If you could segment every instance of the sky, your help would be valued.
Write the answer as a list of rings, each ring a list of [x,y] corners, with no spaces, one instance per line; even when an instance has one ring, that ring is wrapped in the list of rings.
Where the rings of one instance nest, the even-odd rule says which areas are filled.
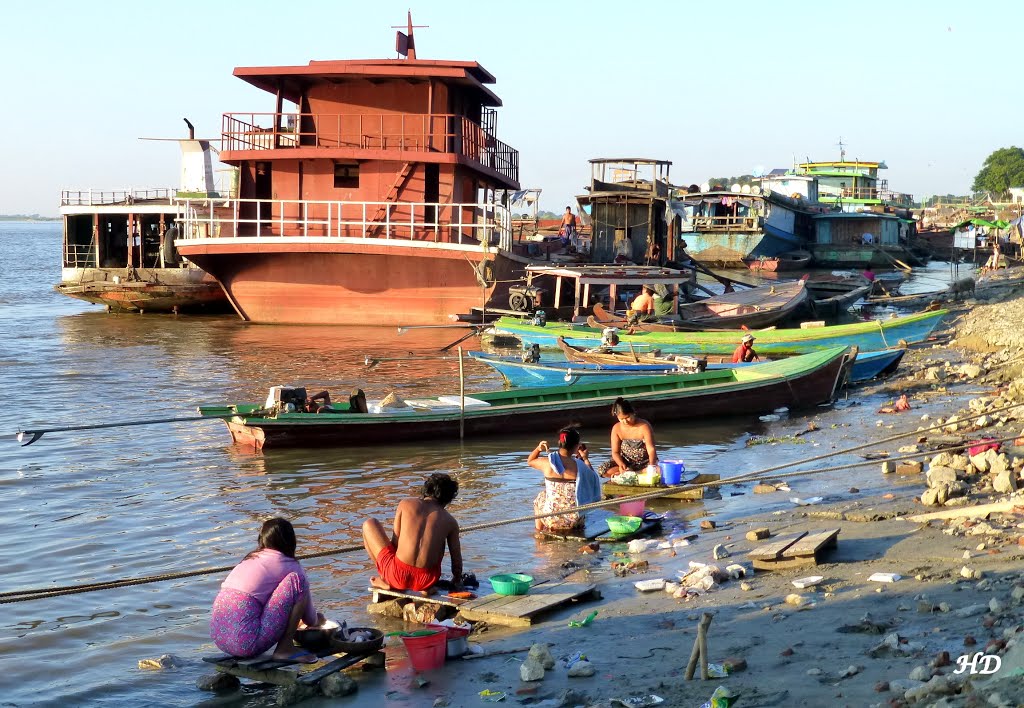
[[[639,157],[673,161],[669,178],[677,185],[791,165],[794,161],[839,159],[839,139],[846,145],[847,159],[885,160],[890,188],[920,197],[967,191],[986,157],[998,148],[1024,144],[1024,93],[1019,90],[1022,54],[1013,35],[1024,24],[1024,4],[1016,0],[805,2],[795,0],[634,2],[522,0],[516,3],[393,2],[389,0],[219,3],[180,0],[171,4],[112,0],[102,3],[38,1],[6,4],[0,52],[8,108],[0,112],[0,214],[57,215],[61,189],[113,189],[179,186],[178,145],[138,139],[186,137],[185,116],[195,124],[198,138],[219,138],[222,113],[274,111],[274,97],[232,76],[235,66],[302,65],[311,60],[394,58],[394,25],[404,25],[408,8],[413,11],[419,59],[476,60],[498,79],[493,88],[505,104],[498,111],[497,138],[519,150],[521,187],[542,189],[540,208],[560,212],[590,181],[590,158]]]

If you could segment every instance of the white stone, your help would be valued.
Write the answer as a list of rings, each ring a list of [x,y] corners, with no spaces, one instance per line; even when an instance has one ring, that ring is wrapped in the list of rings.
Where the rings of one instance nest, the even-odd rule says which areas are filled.
[[[568,677],[590,677],[595,675],[596,671],[593,665],[589,661],[581,660],[571,666],[568,672]]]
[[[554,668],[555,662],[554,658],[547,644],[543,643],[534,643],[529,650],[528,659],[535,659],[544,669],[549,670]]]
[[[942,483],[949,484],[957,482],[957,474],[956,470],[950,467],[937,465],[932,461],[927,473],[927,482],[929,487],[935,487]]]
[[[994,492],[1002,494],[1008,494],[1017,490],[1017,484],[1016,473],[1012,470],[1005,470],[998,473],[993,477],[992,481]]]
[[[996,597],[992,597],[989,602],[989,610],[992,614],[997,615],[1001,613],[1005,608],[1004,603]]]
[[[954,611],[953,614],[957,617],[964,618],[983,614],[989,610],[988,606],[981,604],[976,604],[964,607]]]
[[[521,680],[525,682],[530,682],[542,680],[545,674],[545,668],[540,662],[532,657],[528,657],[520,666],[520,672]]]
[[[927,681],[932,677],[931,668],[924,666],[917,666],[910,672],[909,677],[912,680],[923,682]]]

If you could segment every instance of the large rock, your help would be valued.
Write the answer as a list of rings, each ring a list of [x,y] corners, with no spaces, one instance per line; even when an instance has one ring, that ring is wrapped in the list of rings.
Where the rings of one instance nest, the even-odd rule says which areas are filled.
[[[199,690],[217,692],[221,692],[232,691],[238,689],[240,685],[239,679],[233,675],[222,672],[217,672],[210,674],[206,674],[197,678],[196,685]]]
[[[927,473],[927,482],[929,487],[934,487],[944,483],[949,484],[957,481],[957,471],[951,467],[945,466],[937,466],[932,462]]]
[[[991,449],[970,457],[970,462],[979,472],[984,473],[989,471],[994,460],[998,459],[998,454],[993,450]]]
[[[911,704],[927,701],[931,705],[937,697],[954,693],[957,688],[956,684],[950,681],[948,677],[944,675],[936,675],[930,679],[927,683],[907,690],[904,694],[904,699]]]
[[[973,379],[978,377],[985,373],[983,368],[981,366],[974,364],[962,364],[959,369],[959,373],[969,379]]]
[[[575,663],[568,669],[568,677],[590,677],[595,675],[596,671],[593,665],[589,661],[581,660]]]
[[[555,661],[547,643],[536,643],[531,646],[528,655],[528,659],[535,659],[544,669],[549,670],[555,667]]]
[[[1007,494],[1011,493],[1017,490],[1017,484],[1016,473],[1011,470],[1005,470],[995,475],[992,480],[993,488],[996,493]]]
[[[543,679],[546,671],[540,661],[533,657],[528,657],[520,666],[520,676],[522,681],[527,682],[539,681]]]

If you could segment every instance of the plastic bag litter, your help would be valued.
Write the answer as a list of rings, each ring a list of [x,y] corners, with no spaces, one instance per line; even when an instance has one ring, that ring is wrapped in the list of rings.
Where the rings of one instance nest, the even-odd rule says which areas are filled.
[[[654,706],[663,703],[664,699],[654,694],[650,694],[645,696],[632,696],[624,699],[616,698],[609,699],[609,703],[614,706],[623,706],[626,708],[645,708],[649,706]]]
[[[708,672],[709,678],[724,678],[728,677],[728,673],[725,668],[724,665],[720,664],[708,663]]]
[[[499,702],[504,700],[506,696],[505,693],[498,691],[493,691],[489,689],[485,689],[478,694],[484,701],[493,702]]]
[[[713,693],[709,700],[701,705],[700,708],[729,708],[737,700],[738,696],[733,694],[731,690],[723,686],[719,686]]]
[[[794,497],[790,498],[790,502],[796,505],[801,506],[811,505],[816,504],[822,501],[824,497],[816,496],[814,497],[804,498]]]

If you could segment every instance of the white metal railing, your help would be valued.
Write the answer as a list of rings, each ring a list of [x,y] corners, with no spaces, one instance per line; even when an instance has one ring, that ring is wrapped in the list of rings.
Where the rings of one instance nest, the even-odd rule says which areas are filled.
[[[226,202],[219,199],[178,199],[180,240],[248,237],[265,238],[285,237],[326,238],[375,238],[467,244],[472,240],[481,244],[512,250],[511,213],[503,205],[487,202],[477,203],[350,202],[328,201],[233,199]]]
[[[89,268],[98,267],[94,242],[88,244],[65,244],[64,253],[64,267],[75,268]]]
[[[81,190],[62,190],[61,195],[61,206],[92,206],[99,205],[132,204],[136,202],[157,200],[168,201],[175,196],[177,190],[170,188],[126,188],[115,190],[85,189]]]

